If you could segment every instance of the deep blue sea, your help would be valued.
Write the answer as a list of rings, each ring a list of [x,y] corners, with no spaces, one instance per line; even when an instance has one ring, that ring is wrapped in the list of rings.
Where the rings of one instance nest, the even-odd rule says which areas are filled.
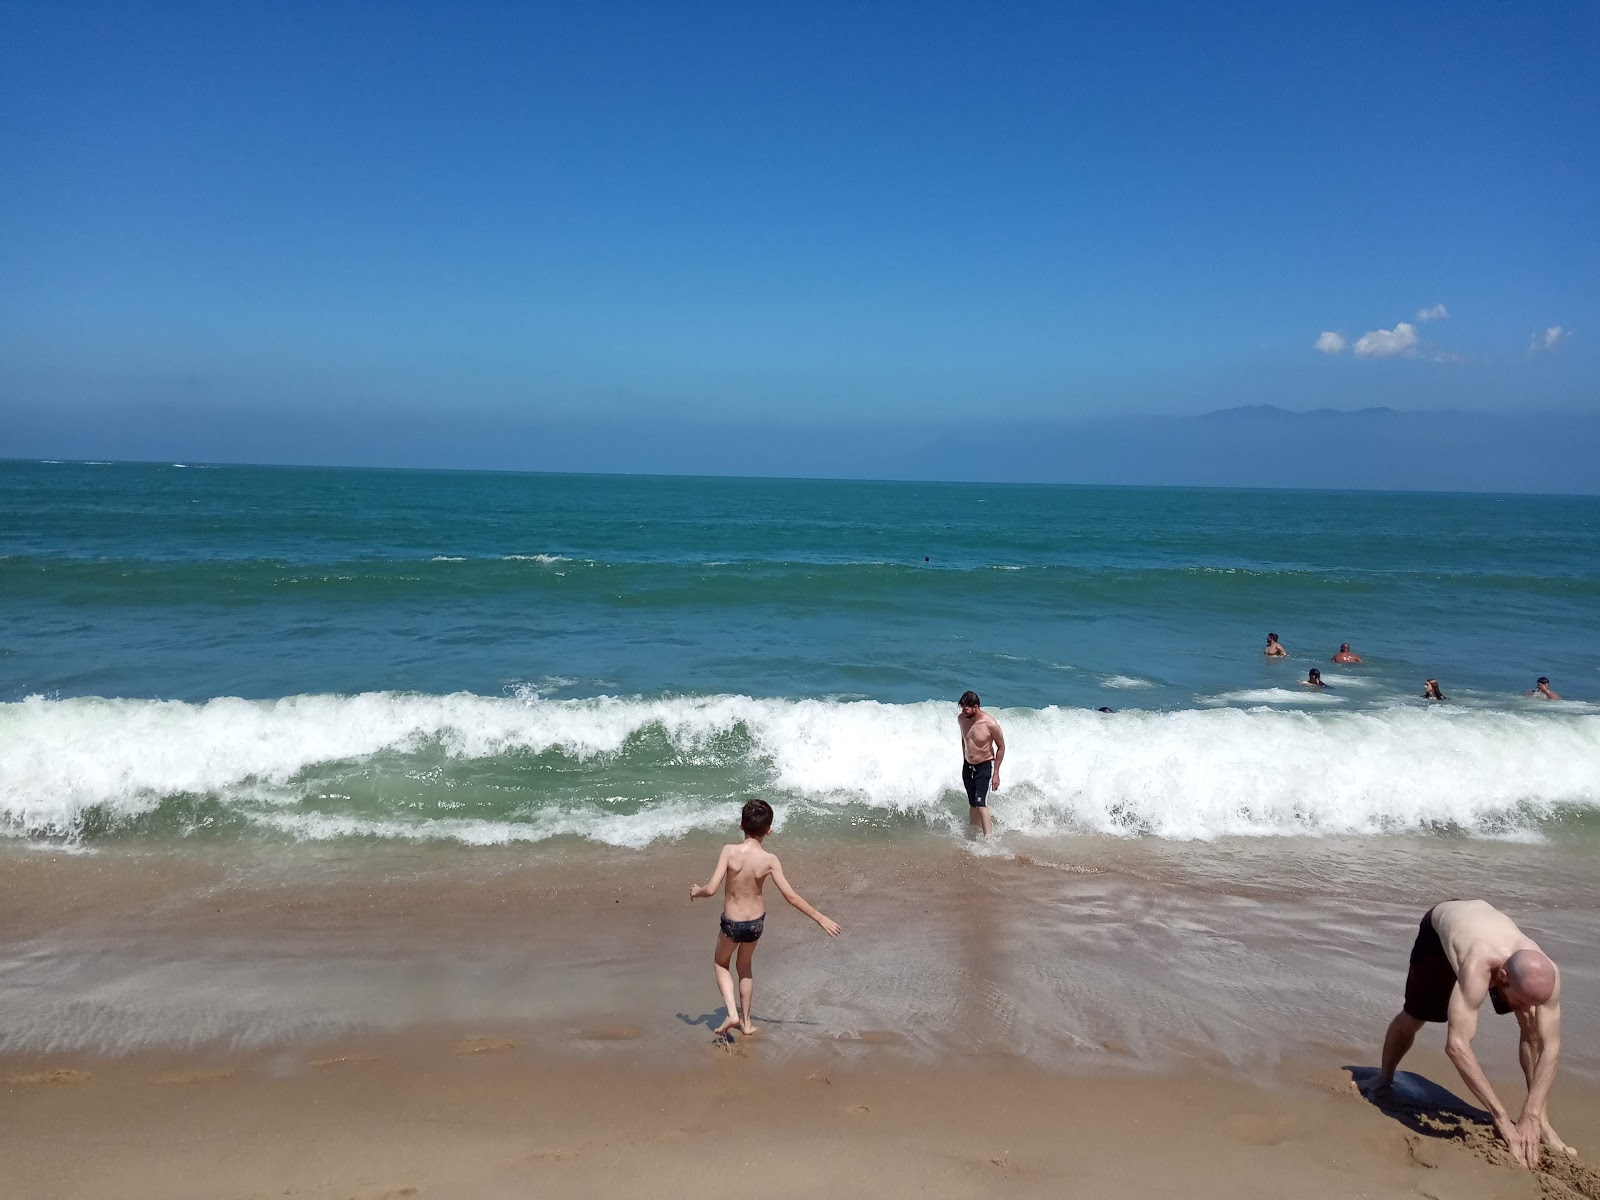
[[[1535,838],[1589,825],[1600,791],[1600,498],[677,478],[0,461],[0,832],[87,844],[110,838],[507,841],[576,838],[634,847],[726,825],[743,795],[767,794],[790,829],[812,834],[960,828],[965,821],[953,701],[972,687],[1005,726],[1010,751],[995,814],[1001,829],[1169,837],[1430,831]],[[1523,695],[1541,674],[1566,698],[1559,704]],[[1424,677],[1438,677],[1448,703],[1420,700]],[[1291,658],[1262,656],[1267,631],[1278,632]],[[1343,641],[1365,659],[1358,667],[1328,661]],[[1328,690],[1300,686],[1310,666],[1322,669]]]

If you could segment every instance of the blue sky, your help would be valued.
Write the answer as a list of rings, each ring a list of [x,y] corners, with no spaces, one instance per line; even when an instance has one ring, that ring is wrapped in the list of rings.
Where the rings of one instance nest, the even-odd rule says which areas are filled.
[[[1600,9],[1591,3],[1366,5],[648,4],[0,4],[0,397],[34,438],[8,452],[49,454],[95,423],[130,431],[126,457],[157,456],[195,422],[247,449],[264,418],[316,460],[320,422],[460,423],[491,432],[498,421],[664,422],[811,422],[832,427],[1195,412],[1241,404],[1531,412],[1600,410]]]

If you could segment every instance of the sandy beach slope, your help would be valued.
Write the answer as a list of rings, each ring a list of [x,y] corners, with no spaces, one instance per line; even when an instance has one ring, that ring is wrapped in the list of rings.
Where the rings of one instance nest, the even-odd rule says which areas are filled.
[[[787,909],[775,910],[757,962],[758,1037],[723,1046],[709,1032],[720,1013],[707,964],[717,908],[683,898],[708,865],[704,846],[534,858],[498,851],[179,854],[132,849],[87,856],[8,853],[0,879],[6,933],[0,947],[0,1149],[7,1197],[311,1197],[686,1196],[736,1183],[777,1195],[924,1195],[1600,1197],[1600,1179],[1583,1160],[1517,1170],[1460,1097],[1464,1089],[1428,1034],[1407,1064],[1417,1077],[1382,1109],[1355,1090],[1397,1001],[1420,866],[1361,866],[1394,884],[1351,891],[1307,875],[1292,846],[1162,860],[1134,847],[986,858],[955,847],[847,849],[797,846],[785,857],[797,885],[847,927],[834,943]],[[1600,1146],[1600,1093],[1583,995],[1594,968],[1586,900],[1548,892],[1537,897],[1539,934],[1561,944],[1574,982],[1568,1062],[1551,1107],[1558,1129],[1584,1152]],[[1513,1107],[1521,1102],[1511,1025],[1489,1021],[1480,1040],[1485,1065]],[[1338,854],[1318,846],[1321,872],[1339,874]]]
[[[690,1196],[735,1184],[775,1196],[845,1195],[1186,1197],[1293,1196],[1482,1198],[1600,1196],[1600,1176],[1583,1164],[1553,1163],[1536,1175],[1511,1165],[1483,1126],[1445,1109],[1380,1111],[1359,1096],[1339,1068],[1297,1063],[1264,1085],[1197,1068],[1156,1075],[1066,1076],[991,1056],[930,1065],[908,1063],[888,1045],[772,1066],[755,1047],[722,1050],[703,1043],[700,1060],[671,1069],[639,1065],[634,1028],[610,1025],[572,1032],[581,1052],[546,1055],[496,1031],[462,1037],[434,1029],[390,1039],[352,1040],[264,1056],[148,1056],[102,1061],[81,1056],[4,1064],[0,1127],[9,1196],[47,1198],[359,1197]],[[1562,1096],[1568,1122],[1592,1135],[1600,1112],[1592,1093]],[[1428,1077],[1450,1080],[1432,1055],[1418,1065]]]

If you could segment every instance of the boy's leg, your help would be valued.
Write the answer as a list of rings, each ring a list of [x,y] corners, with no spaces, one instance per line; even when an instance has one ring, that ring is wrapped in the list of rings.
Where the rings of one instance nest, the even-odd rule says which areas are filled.
[[[757,1029],[752,1023],[753,979],[752,963],[756,942],[739,943],[736,966],[739,978],[739,990],[742,1016],[741,1031],[747,1035],[754,1033]]]
[[[720,1035],[739,1023],[739,1015],[735,990],[729,967],[736,943],[719,932],[714,957],[714,968],[716,981],[726,1009],[726,1017],[714,1032]]]

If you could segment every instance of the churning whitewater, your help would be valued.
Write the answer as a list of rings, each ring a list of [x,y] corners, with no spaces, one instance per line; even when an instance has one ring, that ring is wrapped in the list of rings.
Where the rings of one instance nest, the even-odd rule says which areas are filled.
[[[543,698],[531,693],[497,697],[376,692],[356,695],[301,695],[272,700],[28,699],[0,706],[0,822],[10,835],[88,841],[125,834],[264,835],[310,840],[355,837],[488,843],[570,836],[629,847],[725,826],[743,795],[758,791],[775,801],[781,820],[800,832],[847,833],[853,825],[902,821],[955,829],[963,816],[953,709],[949,704],[752,698],[747,696]],[[1242,835],[1376,834],[1435,830],[1534,836],[1551,823],[1600,809],[1600,717],[1588,712],[1505,712],[1399,704],[1386,709],[1279,711],[1268,706],[1106,714],[1058,707],[998,709],[1012,748],[996,810],[1003,828],[1041,833],[1088,832],[1181,839]]]

